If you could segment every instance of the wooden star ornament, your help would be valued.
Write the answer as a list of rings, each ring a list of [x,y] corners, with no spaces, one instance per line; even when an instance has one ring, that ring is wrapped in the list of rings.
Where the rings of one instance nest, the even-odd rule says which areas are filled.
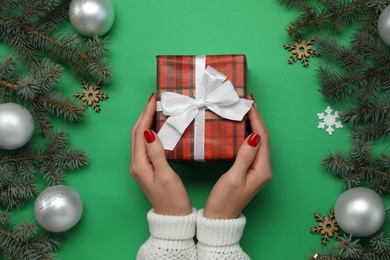
[[[299,35],[295,37],[295,42],[293,45],[289,44],[284,44],[284,48],[290,51],[292,51],[292,54],[288,60],[288,63],[291,64],[297,60],[297,59],[302,61],[304,67],[308,67],[309,63],[308,57],[313,56],[313,57],[320,56],[318,52],[312,49],[312,45],[315,41],[315,37],[311,37],[306,43],[306,40],[302,40],[300,36]]]
[[[99,101],[108,99],[108,95],[100,91],[102,85],[100,82],[94,85],[95,86],[90,86],[87,81],[83,81],[82,83],[83,87],[83,91],[78,93],[74,93],[74,97],[81,99],[83,102],[82,108],[86,108],[88,106],[92,106],[92,107],[96,112],[100,112],[100,106],[98,103]]]
[[[315,218],[319,223],[318,225],[312,228],[311,228],[310,232],[313,233],[321,233],[322,235],[322,244],[325,245],[327,244],[329,237],[333,237],[337,239],[341,238],[339,231],[339,227],[336,221],[334,213],[334,209],[331,209],[327,216],[323,217],[320,213],[316,212],[314,214]]]

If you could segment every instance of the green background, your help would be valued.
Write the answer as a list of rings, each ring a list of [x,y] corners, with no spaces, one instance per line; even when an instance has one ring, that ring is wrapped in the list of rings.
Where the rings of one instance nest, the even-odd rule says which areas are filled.
[[[141,190],[129,174],[130,154],[130,130],[156,86],[156,54],[246,54],[248,62],[248,93],[252,93],[271,135],[271,144],[273,179],[253,200],[243,211],[248,221],[240,244],[252,259],[306,259],[313,248],[321,249],[321,234],[310,234],[310,228],[318,225],[313,216],[316,211],[326,215],[342,192],[343,187],[338,178],[326,172],[321,165],[322,158],[334,149],[348,150],[351,144],[349,127],[345,124],[343,129],[337,129],[331,137],[323,130],[317,129],[318,122],[317,113],[323,112],[329,104],[335,110],[343,110],[343,104],[331,104],[318,92],[319,82],[315,76],[316,64],[326,62],[320,58],[310,58],[309,68],[304,68],[300,62],[288,66],[287,61],[291,53],[283,48],[283,44],[295,42],[286,34],[285,25],[299,14],[295,11],[281,7],[277,1],[193,0],[152,0],[138,1],[113,0],[116,11],[115,23],[108,34],[112,43],[107,55],[115,77],[109,85],[104,85],[102,91],[110,96],[108,100],[100,102],[101,112],[96,114],[90,107],[81,123],[72,124],[56,119],[56,126],[69,132],[72,145],[85,149],[89,155],[90,165],[80,170],[68,172],[65,183],[79,192],[84,202],[84,214],[79,224],[70,230],[61,234],[62,246],[58,253],[60,259],[134,259],[138,249],[149,236],[146,214],[151,206]],[[195,208],[203,208],[209,193],[219,176],[230,167],[231,163],[172,163],[173,168],[180,174]],[[81,84],[66,66],[62,81],[56,88],[68,96],[81,91]],[[33,200],[26,207],[13,212],[13,221],[33,218]],[[62,31],[72,31],[71,24],[66,24]],[[10,52],[5,46],[1,44],[1,53]],[[390,225],[385,222],[384,229],[389,235]]]

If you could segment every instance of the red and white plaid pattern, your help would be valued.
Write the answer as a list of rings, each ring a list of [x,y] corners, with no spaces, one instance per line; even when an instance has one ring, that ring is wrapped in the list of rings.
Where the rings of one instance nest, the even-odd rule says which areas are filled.
[[[246,119],[240,122],[227,120],[222,118],[210,111],[206,109],[205,136],[205,147],[204,156],[206,161],[214,161],[233,160],[246,135]],[[196,84],[195,69],[195,62],[196,56],[157,56],[157,100],[161,99],[161,93],[166,92],[174,92],[195,98],[195,88]],[[206,67],[210,66],[227,76],[227,79],[231,81],[240,97],[245,99],[246,91],[246,57],[243,55],[212,55],[206,57]],[[166,151],[167,160],[194,160],[194,122],[192,122],[186,130],[179,142],[173,151]],[[164,123],[166,119],[162,112],[157,112],[156,131],[158,132]]]

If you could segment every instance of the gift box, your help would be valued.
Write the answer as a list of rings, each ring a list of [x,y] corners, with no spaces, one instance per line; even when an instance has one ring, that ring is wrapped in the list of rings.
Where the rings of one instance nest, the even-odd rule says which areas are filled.
[[[157,101],[156,130],[166,150],[167,160],[190,161],[220,161],[233,160],[239,148],[246,136],[246,119],[245,115],[254,101],[246,100],[246,55],[169,56],[157,56]]]

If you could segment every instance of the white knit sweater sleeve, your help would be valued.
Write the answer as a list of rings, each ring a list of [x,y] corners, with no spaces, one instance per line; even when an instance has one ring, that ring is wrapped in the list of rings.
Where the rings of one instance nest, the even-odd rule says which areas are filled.
[[[198,243],[197,244],[197,252],[199,260],[247,260],[251,258],[243,251],[239,244],[246,222],[245,217],[241,214],[237,219],[218,220],[212,219],[208,219],[203,216],[203,210],[199,210],[197,216],[196,222]]]
[[[137,254],[137,260],[152,260],[156,259],[161,260],[197,260],[196,248],[194,240],[195,232],[196,211],[194,208],[191,214],[184,216],[168,216],[156,214],[153,209],[148,212],[147,217],[149,225],[150,235],[149,239],[142,245]]]

